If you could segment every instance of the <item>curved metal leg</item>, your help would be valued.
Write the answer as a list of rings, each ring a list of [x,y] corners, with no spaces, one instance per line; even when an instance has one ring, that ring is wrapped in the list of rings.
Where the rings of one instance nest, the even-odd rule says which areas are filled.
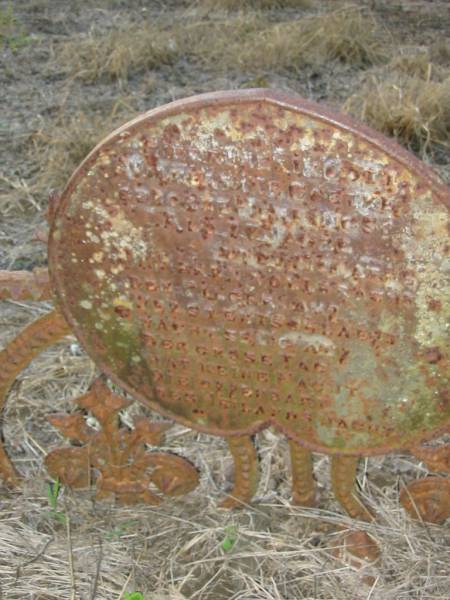
[[[55,343],[70,332],[70,328],[60,313],[55,310],[38,319],[29,325],[0,352],[0,414],[4,407],[7,395],[16,378],[25,367],[39,354],[49,346]],[[0,476],[10,485],[15,485],[19,482],[20,478],[7,455],[0,438]]]
[[[289,440],[289,444],[291,461],[292,483],[292,504],[302,506],[315,506],[315,482],[313,476],[313,472],[312,453],[293,440]]]
[[[357,518],[366,521],[371,521],[375,517],[359,498],[355,490],[355,479],[359,458],[352,456],[332,456],[331,471],[332,487],[337,500],[338,500],[349,515],[353,518]]]
[[[234,459],[234,485],[231,492],[220,505],[223,508],[231,508],[240,507],[251,502],[257,488],[259,475],[258,470],[258,458],[251,436],[237,436],[228,438],[229,449]]]

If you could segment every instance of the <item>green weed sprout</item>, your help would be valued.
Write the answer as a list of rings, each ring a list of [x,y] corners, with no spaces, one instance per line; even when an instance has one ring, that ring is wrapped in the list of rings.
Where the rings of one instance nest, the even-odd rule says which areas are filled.
[[[66,521],[66,517],[64,513],[58,510],[58,499],[61,489],[61,485],[59,479],[56,479],[55,481],[48,483],[47,490],[47,494],[49,502],[51,508],[50,515],[64,525]]]
[[[238,529],[236,525],[230,525],[225,528],[225,537],[221,545],[221,549],[225,552],[229,552],[235,544],[238,536]]]

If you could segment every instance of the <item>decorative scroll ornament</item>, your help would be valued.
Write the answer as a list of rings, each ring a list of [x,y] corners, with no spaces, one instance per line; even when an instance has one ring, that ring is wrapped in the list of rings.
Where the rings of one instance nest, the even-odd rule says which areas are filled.
[[[82,443],[81,447],[62,448],[51,451],[45,459],[45,463],[51,476],[60,478],[61,482],[74,488],[82,488],[91,485],[93,472],[97,471],[96,483],[98,499],[114,496],[117,502],[121,504],[145,503],[154,505],[160,503],[161,498],[149,489],[152,484],[163,494],[171,496],[178,496],[192,491],[198,484],[198,473],[191,463],[181,457],[165,453],[148,452],[146,445],[156,446],[161,444],[163,433],[172,425],[164,422],[152,422],[144,417],[139,417],[134,420],[134,429],[130,430],[120,424],[119,412],[132,403],[114,393],[101,380],[96,380],[87,394],[76,400],[79,407],[92,414],[100,426],[98,430],[90,426],[81,412],[71,415],[51,415],[49,420],[63,435],[75,442]]]

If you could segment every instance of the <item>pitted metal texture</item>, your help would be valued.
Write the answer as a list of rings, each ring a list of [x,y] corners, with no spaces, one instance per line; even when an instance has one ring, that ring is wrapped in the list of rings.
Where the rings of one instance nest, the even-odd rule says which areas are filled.
[[[385,138],[299,98],[263,89],[203,95],[156,109],[127,124],[100,144],[75,173],[56,208],[49,244],[50,268],[60,307],[77,336],[100,368],[135,397],[162,413],[198,430],[221,435],[250,434],[271,424],[308,448],[336,454],[374,454],[412,446],[450,427],[448,336],[449,300],[448,261],[449,194],[425,166]]]

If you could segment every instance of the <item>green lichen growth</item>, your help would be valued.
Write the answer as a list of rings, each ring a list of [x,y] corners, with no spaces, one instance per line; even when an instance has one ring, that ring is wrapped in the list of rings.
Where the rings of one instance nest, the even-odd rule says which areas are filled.
[[[390,348],[385,348],[382,357],[376,357],[373,349],[366,343],[355,341],[351,343],[351,349],[346,365],[336,371],[334,378],[337,391],[330,409],[337,423],[324,423],[325,415],[317,415],[316,431],[319,441],[328,447],[342,450],[367,449],[392,445],[392,447],[404,447],[414,442],[425,433],[431,432],[444,424],[449,416],[439,405],[439,390],[444,390],[446,381],[439,372],[437,366],[421,362],[407,336],[397,329],[396,343]],[[342,418],[346,424],[345,438],[339,434],[337,422]],[[349,387],[360,379],[356,393],[350,393]],[[352,428],[352,421],[358,421],[357,429]]]
[[[137,364],[133,359],[133,357],[142,355],[142,345],[140,340],[139,329],[136,323],[131,319],[124,319],[115,314],[113,310],[106,312],[98,308],[94,305],[90,310],[83,311],[80,321],[83,330],[90,335],[90,346],[95,348],[95,337],[99,337],[106,348],[106,352],[103,358],[115,373],[125,380],[130,370]],[[105,316],[110,317],[105,320]]]

